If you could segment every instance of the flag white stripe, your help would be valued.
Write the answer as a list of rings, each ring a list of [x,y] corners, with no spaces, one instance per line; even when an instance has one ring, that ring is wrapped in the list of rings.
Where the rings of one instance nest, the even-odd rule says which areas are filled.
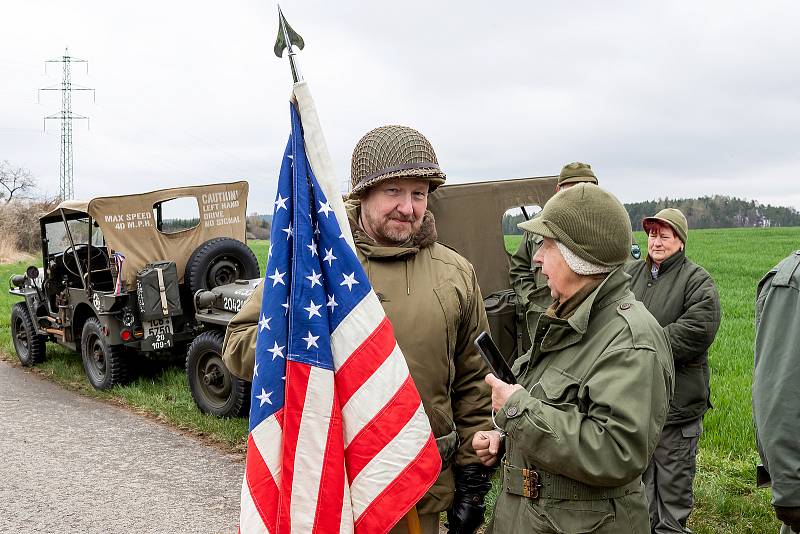
[[[315,366],[311,366],[295,452],[290,511],[291,517],[291,528],[293,532],[312,532],[316,516],[322,472],[324,465],[334,393],[334,376],[332,372]]]
[[[351,493],[353,508],[353,515],[357,520],[374,499],[388,487],[397,477],[418,455],[430,437],[430,428],[421,402],[415,414],[391,442],[374,457],[370,461],[353,480],[351,486]]]
[[[405,360],[397,344],[395,344],[394,350],[381,365],[362,385],[351,397],[342,409],[342,415],[344,426],[345,449],[347,448],[356,435],[390,402],[404,382],[408,379],[409,373]]]
[[[331,346],[334,362],[334,369],[338,370],[342,365],[352,354],[375,330],[385,317],[385,312],[373,290],[371,290],[353,309],[337,327],[331,335]]]
[[[354,531],[354,522],[350,494],[349,481],[347,477],[346,468],[344,470],[344,485],[343,504],[340,525],[340,533],[345,534],[352,534]]]
[[[240,515],[240,532],[251,534],[252,533],[260,534],[264,532],[268,534],[268,530],[265,525],[256,507],[249,490],[247,483],[247,475],[245,474],[242,485]]]
[[[282,436],[282,430],[274,414],[264,420],[252,430],[251,435],[255,444],[271,475],[276,484],[279,486],[281,470],[281,442],[275,440]]]

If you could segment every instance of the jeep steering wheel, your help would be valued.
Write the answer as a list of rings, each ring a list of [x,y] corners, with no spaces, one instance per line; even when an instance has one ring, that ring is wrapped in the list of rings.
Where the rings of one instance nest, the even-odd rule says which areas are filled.
[[[93,260],[102,259],[107,267],[109,261],[108,254],[102,248],[86,244],[76,244],[68,246],[63,252],[62,261],[66,270],[73,275],[80,278],[79,270],[76,265],[74,271],[70,266],[69,260],[75,264],[75,255],[77,255],[82,267],[84,267],[84,272],[90,272]],[[86,257],[82,257],[84,249]]]

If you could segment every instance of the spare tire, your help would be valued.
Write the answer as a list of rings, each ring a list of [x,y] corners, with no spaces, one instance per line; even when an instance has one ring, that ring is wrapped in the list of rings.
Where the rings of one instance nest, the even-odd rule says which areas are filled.
[[[209,240],[200,245],[191,255],[186,265],[184,276],[184,281],[192,295],[199,290],[207,290],[233,282],[238,279],[252,279],[261,277],[257,257],[248,246],[240,241],[226,237],[221,237]]]

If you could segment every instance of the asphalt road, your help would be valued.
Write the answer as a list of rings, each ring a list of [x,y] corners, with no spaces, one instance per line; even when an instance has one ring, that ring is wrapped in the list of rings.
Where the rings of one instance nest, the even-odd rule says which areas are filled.
[[[0,532],[161,533],[167,532],[216,533],[235,533],[238,520],[239,500],[244,464],[240,455],[227,454],[124,409],[73,393],[0,360]]]

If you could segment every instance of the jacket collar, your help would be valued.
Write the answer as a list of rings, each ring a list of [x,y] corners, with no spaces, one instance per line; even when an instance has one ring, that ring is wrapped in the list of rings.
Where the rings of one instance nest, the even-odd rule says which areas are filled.
[[[685,250],[680,250],[661,263],[658,269],[658,275],[659,277],[665,274],[671,270],[677,268],[676,266],[682,265],[685,259]],[[646,261],[646,264],[648,271],[652,268],[653,264],[649,256]]]
[[[630,278],[621,266],[611,272],[596,289],[587,296],[568,319],[560,319],[544,313],[540,320],[546,321],[548,327],[544,336],[541,341],[541,351],[545,352],[563,349],[579,342],[587,331],[589,322],[593,311],[604,307],[617,301],[623,297],[628,286]]]
[[[359,200],[348,200],[345,205],[354,241],[363,254],[368,258],[394,258],[401,259],[416,255],[421,250],[435,243],[438,237],[435,226],[435,220],[433,214],[426,210],[420,231],[403,244],[395,246],[386,246],[377,244],[361,227],[359,223],[361,208]]]

